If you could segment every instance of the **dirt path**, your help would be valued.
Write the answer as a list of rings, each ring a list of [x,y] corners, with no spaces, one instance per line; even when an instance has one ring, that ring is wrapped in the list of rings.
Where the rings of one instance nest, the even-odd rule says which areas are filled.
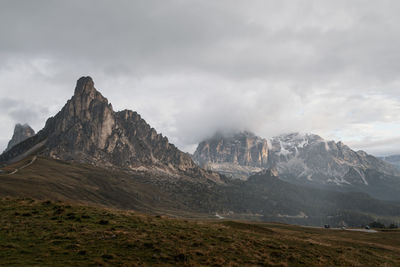
[[[345,229],[339,228],[333,228],[335,227],[326,228],[318,226],[303,226],[301,227],[309,228],[320,229],[335,230],[339,230],[352,231],[361,232],[374,233],[378,233],[378,231],[372,229],[354,228],[343,228]]]
[[[378,231],[371,229],[345,229],[348,231],[353,231],[362,232],[373,233],[377,233]]]
[[[34,156],[30,162],[25,165],[21,166],[23,167],[17,168],[12,172],[7,175],[12,175],[17,173],[19,171],[25,168],[30,166],[31,165],[37,160],[37,156]]]

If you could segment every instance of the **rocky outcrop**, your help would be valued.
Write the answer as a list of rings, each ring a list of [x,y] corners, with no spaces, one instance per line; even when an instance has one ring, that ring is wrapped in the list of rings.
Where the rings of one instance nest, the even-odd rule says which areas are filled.
[[[268,167],[268,145],[267,140],[260,138],[249,132],[243,132],[230,136],[225,136],[221,134],[217,134],[210,138],[200,143],[193,156],[193,159],[201,166],[208,169],[218,171],[223,174],[235,178],[245,179],[250,175],[259,172],[264,168]]]
[[[73,96],[56,116],[48,119],[44,128],[35,136],[29,139],[0,156],[0,161],[8,161],[25,153],[34,147],[40,145],[41,154],[56,159],[77,161],[102,166],[116,167],[134,170],[156,169],[161,170],[168,174],[185,173],[194,176],[207,174],[193,162],[189,154],[182,152],[143,120],[140,115],[135,112],[126,110],[115,113],[112,106],[102,94],[95,89],[93,80],[89,77],[83,77],[78,80]]]
[[[32,136],[35,135],[35,131],[27,124],[16,124],[15,126],[13,135],[11,139],[8,144],[7,148],[6,148],[5,152],[9,150],[16,145],[22,142]]]

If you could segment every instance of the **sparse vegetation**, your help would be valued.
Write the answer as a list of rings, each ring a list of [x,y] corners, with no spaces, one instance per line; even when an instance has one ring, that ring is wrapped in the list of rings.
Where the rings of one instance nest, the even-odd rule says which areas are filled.
[[[231,181],[223,186],[211,183],[206,183],[200,179],[176,179],[172,177],[157,176],[147,173],[132,173],[117,169],[106,169],[90,165],[56,160],[43,157],[38,157],[34,163],[27,168],[21,169],[31,158],[8,166],[2,169],[8,173],[16,169],[20,169],[16,174],[0,174],[0,197],[31,197],[38,199],[55,201],[59,200],[69,202],[121,209],[134,210],[154,214],[167,214],[181,217],[202,218],[215,218],[216,212],[225,218],[262,221],[278,221],[291,224],[312,225],[322,226],[327,223],[333,227],[345,225],[350,226],[357,226],[366,225],[376,219],[387,225],[399,222],[399,204],[371,199],[368,195],[360,193],[345,194],[341,193],[324,191],[292,185],[273,177],[255,176],[247,182],[239,181]]]
[[[378,221],[375,221],[371,223],[368,225],[372,228],[377,228],[384,229],[385,227],[386,226],[382,223]]]
[[[398,227],[398,225],[394,223],[388,224],[390,225],[386,225],[383,223],[378,221],[374,221],[367,225],[372,228],[383,229],[397,229]]]
[[[282,224],[264,223],[251,223],[232,221],[214,221],[173,219],[162,216],[152,216],[131,212],[65,204],[61,202],[51,201],[37,201],[30,199],[1,199],[0,204],[0,266],[47,266],[51,265],[82,266],[122,266],[163,264],[172,266],[181,265],[229,265],[234,266],[257,265],[284,266],[382,266],[400,266],[400,231],[369,233],[353,232],[338,230],[307,228]]]

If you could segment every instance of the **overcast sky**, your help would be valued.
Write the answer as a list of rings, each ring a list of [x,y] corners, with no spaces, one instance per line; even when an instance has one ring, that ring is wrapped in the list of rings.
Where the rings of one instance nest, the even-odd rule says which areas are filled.
[[[295,131],[316,133],[327,139],[342,140],[355,149],[362,149],[377,156],[400,152],[400,1],[313,0],[241,0],[179,0],[107,1],[1,0],[0,8],[0,150],[4,149],[12,134],[15,123],[28,123],[36,130],[40,130],[49,116],[55,115],[72,95],[76,81],[81,76],[91,75],[97,89],[112,102],[115,111],[126,108],[138,111],[146,121],[185,151],[192,152],[198,142],[219,130],[233,131],[249,130],[264,137]]]

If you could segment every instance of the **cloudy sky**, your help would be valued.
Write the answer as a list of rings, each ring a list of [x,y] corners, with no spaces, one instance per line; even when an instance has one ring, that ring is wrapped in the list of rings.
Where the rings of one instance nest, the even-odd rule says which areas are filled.
[[[36,130],[42,129],[47,117],[54,115],[72,95],[76,81],[81,76],[91,75],[97,88],[106,96],[116,110],[127,108],[138,111],[150,124],[185,151],[192,152],[197,142],[219,130],[250,130],[264,137],[295,131],[316,133],[328,139],[341,140],[355,148],[379,155],[400,153],[400,15],[400,1],[316,0],[222,0],[218,1],[192,0],[128,0],[124,1],[80,0],[59,1],[47,0],[26,1],[2,0],[0,6],[0,149],[4,149],[17,122],[28,123]]]

